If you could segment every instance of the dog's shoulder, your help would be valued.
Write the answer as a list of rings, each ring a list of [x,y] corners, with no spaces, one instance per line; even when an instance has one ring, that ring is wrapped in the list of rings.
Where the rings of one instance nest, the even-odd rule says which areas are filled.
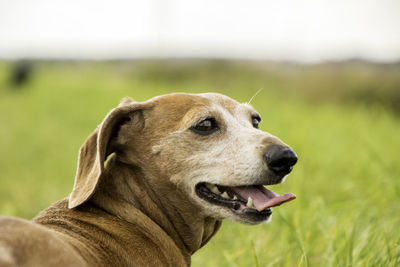
[[[71,247],[58,237],[56,233],[46,228],[31,221],[13,217],[4,216],[0,216],[0,266],[84,266],[84,263]],[[50,257],[47,255],[59,255],[56,257]]]
[[[48,208],[41,212],[34,218],[34,222],[61,233],[65,241],[77,248],[78,252],[90,266],[125,266],[129,265],[140,266],[186,266],[186,262],[179,250],[170,238],[163,238],[165,234],[158,231],[152,231],[151,225],[144,224],[142,221],[144,214],[138,213],[138,221],[128,222],[98,207],[89,201],[73,209],[68,209],[68,198],[55,203]]]

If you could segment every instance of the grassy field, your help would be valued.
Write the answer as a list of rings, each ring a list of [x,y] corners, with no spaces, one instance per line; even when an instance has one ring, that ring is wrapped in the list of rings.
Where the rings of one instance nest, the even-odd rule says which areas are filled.
[[[31,218],[38,212],[69,193],[73,185],[78,149],[85,139],[101,121],[107,112],[117,104],[121,98],[128,95],[139,101],[170,92],[204,92],[213,91],[223,93],[241,102],[247,102],[258,89],[264,88],[251,102],[264,118],[260,128],[280,137],[299,154],[299,162],[285,183],[272,188],[278,193],[293,192],[299,198],[288,204],[274,209],[272,223],[255,226],[246,226],[226,221],[221,230],[206,246],[194,255],[192,266],[400,266],[400,121],[397,110],[400,93],[400,67],[395,68],[358,65],[290,66],[257,63],[249,68],[250,63],[206,62],[179,64],[166,62],[134,63],[100,63],[38,64],[34,70],[32,80],[20,89],[8,86],[9,64],[2,62],[0,66],[0,183],[0,213]]]

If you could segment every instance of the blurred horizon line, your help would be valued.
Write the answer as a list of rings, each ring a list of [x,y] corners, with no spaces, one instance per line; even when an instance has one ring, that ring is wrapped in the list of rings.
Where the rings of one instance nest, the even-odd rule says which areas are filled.
[[[277,59],[256,58],[224,57],[145,57],[65,57],[67,56],[61,57],[43,57],[39,56],[35,57],[0,57],[0,62],[28,62],[51,63],[75,63],[108,62],[112,63],[137,62],[187,62],[206,61],[213,62],[252,63],[263,63],[297,65],[313,65],[336,64],[362,64],[385,65],[394,65],[392,66],[400,65],[400,58],[391,60],[383,60],[371,59],[360,57],[352,57],[336,59],[324,59],[312,61]]]

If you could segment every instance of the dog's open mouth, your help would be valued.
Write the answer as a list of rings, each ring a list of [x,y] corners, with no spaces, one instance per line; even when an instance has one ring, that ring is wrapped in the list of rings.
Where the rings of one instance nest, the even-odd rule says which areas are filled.
[[[291,193],[287,193],[283,195],[279,195],[261,185],[241,186],[231,187],[202,182],[196,185],[196,192],[199,197],[215,205],[223,206],[231,209],[235,213],[239,215],[243,215],[247,217],[252,217],[249,219],[256,221],[263,220],[272,214],[272,207],[278,206],[284,203],[296,199],[295,195]]]

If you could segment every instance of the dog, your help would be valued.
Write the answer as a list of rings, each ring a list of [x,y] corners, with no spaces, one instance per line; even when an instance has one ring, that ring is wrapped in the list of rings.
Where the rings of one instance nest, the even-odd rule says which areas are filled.
[[[176,93],[153,98],[144,102],[136,102],[129,98],[123,99],[118,107],[112,109],[93,133],[89,136],[80,149],[74,187],[69,197],[59,201],[40,213],[31,221],[2,216],[0,220],[0,266],[190,266],[191,255],[207,243],[218,231],[224,218],[244,224],[257,224],[268,221],[273,213],[271,208],[294,199],[295,195],[289,192],[281,196],[263,186],[281,183],[290,172],[297,161],[296,153],[278,138],[259,129],[260,116],[249,104],[241,104],[224,95],[214,93],[198,94]]]

